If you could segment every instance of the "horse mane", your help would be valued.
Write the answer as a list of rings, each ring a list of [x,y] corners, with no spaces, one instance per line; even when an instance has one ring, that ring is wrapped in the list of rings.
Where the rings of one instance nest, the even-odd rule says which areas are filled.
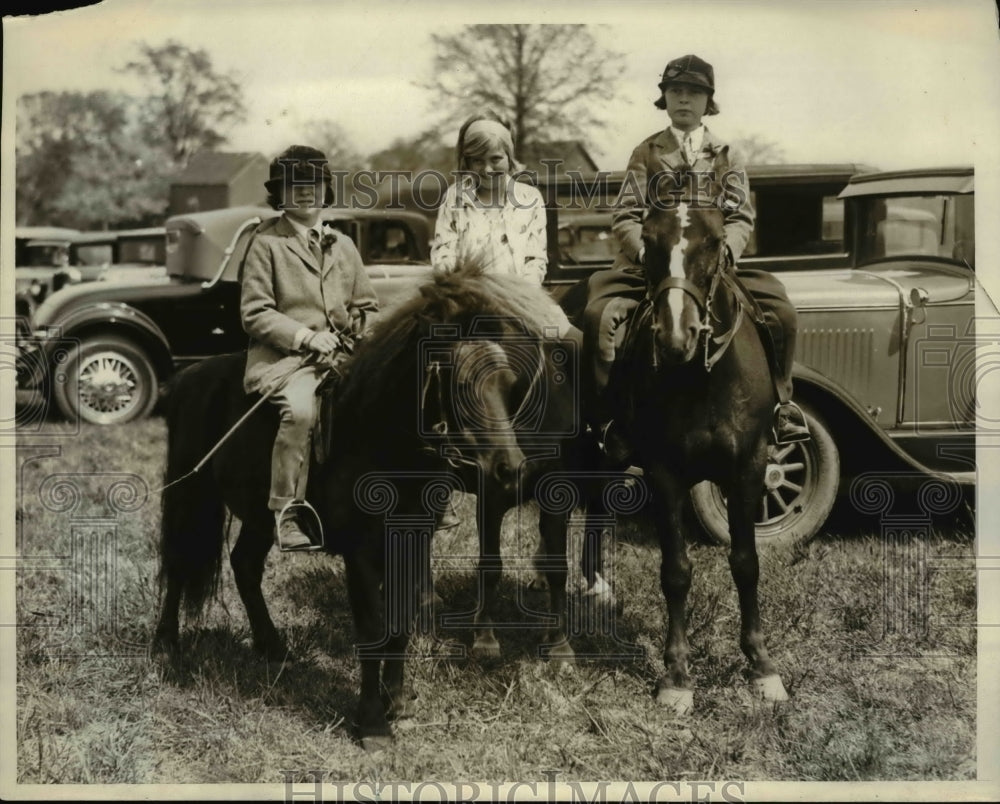
[[[437,272],[408,300],[391,309],[362,342],[356,353],[346,365],[346,374],[337,391],[335,406],[338,414],[353,411],[369,417],[373,411],[391,408],[398,403],[399,392],[416,382],[417,345],[420,339],[432,336],[435,325],[451,325],[457,328],[457,339],[486,334],[542,337],[546,325],[551,325],[551,299],[545,291],[518,277],[485,273],[475,265],[452,272]]]

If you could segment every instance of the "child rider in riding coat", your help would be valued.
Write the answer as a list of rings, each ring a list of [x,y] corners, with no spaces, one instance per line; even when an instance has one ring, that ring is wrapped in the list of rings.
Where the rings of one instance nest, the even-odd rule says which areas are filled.
[[[718,141],[701,122],[702,116],[719,113],[714,98],[714,72],[711,65],[692,54],[668,62],[659,86],[661,94],[654,105],[667,111],[671,121],[667,129],[649,137],[633,150],[613,219],[613,230],[621,249],[612,269],[592,274],[584,320],[584,353],[590,356],[597,386],[593,402],[606,450],[615,460],[626,461],[630,452],[626,429],[613,427],[602,409],[608,406],[603,394],[613,353],[614,331],[646,291],[643,263],[642,219],[650,187],[658,190],[660,203],[696,202],[716,204],[724,214],[725,243],[732,267],[736,265],[753,231],[754,213],[744,171],[729,160],[729,146]],[[809,433],[803,413],[791,400],[792,388],[791,376],[796,332],[796,311],[788,299],[782,284],[771,273],[756,269],[737,269],[737,275],[761,308],[776,346],[780,372],[776,380],[779,402],[775,410],[774,434],[778,444],[809,439]]]
[[[284,214],[259,225],[248,248],[242,270],[241,321],[250,338],[244,382],[245,392],[263,392],[280,409],[280,422],[272,454],[269,508],[275,512],[276,534],[281,550],[307,550],[313,547],[292,504],[303,501],[309,465],[310,435],[316,416],[315,392],[323,374],[322,364],[337,352],[344,336],[361,334],[367,313],[377,311],[377,299],[354,243],[344,234],[323,231],[319,210],[333,201],[332,178],[324,153],[314,148],[295,145],[287,149],[271,162],[266,186],[269,204]]]

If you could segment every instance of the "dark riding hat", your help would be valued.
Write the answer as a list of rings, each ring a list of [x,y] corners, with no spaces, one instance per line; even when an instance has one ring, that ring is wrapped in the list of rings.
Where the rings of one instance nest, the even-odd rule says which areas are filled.
[[[662,95],[653,103],[657,108],[666,109],[666,103],[662,94],[666,87],[673,84],[681,84],[708,91],[709,99],[705,114],[710,115],[719,114],[719,109],[714,100],[714,71],[711,65],[693,54],[689,54],[673,60],[668,63],[663,73],[661,81],[658,85]]]
[[[325,183],[324,204],[329,205],[333,203],[332,176],[325,153],[312,147],[301,145],[292,145],[272,160],[269,166],[269,179],[264,183],[271,199],[280,199],[285,186],[294,184],[305,185],[321,181]]]

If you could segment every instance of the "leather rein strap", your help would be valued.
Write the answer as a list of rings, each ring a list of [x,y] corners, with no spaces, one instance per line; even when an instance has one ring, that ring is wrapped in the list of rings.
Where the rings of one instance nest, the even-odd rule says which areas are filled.
[[[671,289],[680,289],[692,297],[701,312],[700,332],[704,335],[704,365],[707,373],[723,357],[743,323],[745,312],[749,309],[755,320],[762,320],[762,314],[756,302],[730,269],[727,249],[723,243],[719,249],[719,255],[713,271],[707,295],[693,282],[685,277],[666,276],[656,286],[650,296],[651,305],[655,308],[662,294]],[[714,334],[713,322],[722,322],[713,312],[713,302],[720,285],[732,293],[736,302],[736,315],[729,327],[721,333]]]
[[[445,414],[444,397],[441,376],[441,365],[439,361],[433,361],[426,366],[420,405],[420,421],[422,421],[428,393],[433,380],[435,382],[437,402],[440,420],[430,427],[435,433],[448,441],[450,456],[446,456],[447,463],[456,469],[459,464],[468,465],[478,465],[475,460],[464,456],[459,447],[450,442],[448,423]],[[545,372],[545,360],[541,344],[539,344],[538,361],[529,385],[517,409],[509,420],[512,427],[521,414]],[[433,445],[425,441],[424,450],[438,454],[438,449]]]

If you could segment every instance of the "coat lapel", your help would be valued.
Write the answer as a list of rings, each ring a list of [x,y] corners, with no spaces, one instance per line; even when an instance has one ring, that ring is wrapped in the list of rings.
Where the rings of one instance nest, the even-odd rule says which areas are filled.
[[[292,224],[283,216],[280,220],[277,228],[282,236],[286,237],[286,244],[289,249],[304,262],[307,267],[314,272],[319,272],[320,268],[309,249],[305,246],[298,232]]]
[[[710,167],[714,167],[718,155],[723,151],[728,151],[728,146],[720,144],[713,136],[706,126],[701,150],[696,161],[696,166],[706,165]]]
[[[687,164],[679,143],[678,143],[670,130],[666,129],[657,136],[654,142],[658,149],[658,157],[661,163],[670,171],[677,171],[687,167]]]

